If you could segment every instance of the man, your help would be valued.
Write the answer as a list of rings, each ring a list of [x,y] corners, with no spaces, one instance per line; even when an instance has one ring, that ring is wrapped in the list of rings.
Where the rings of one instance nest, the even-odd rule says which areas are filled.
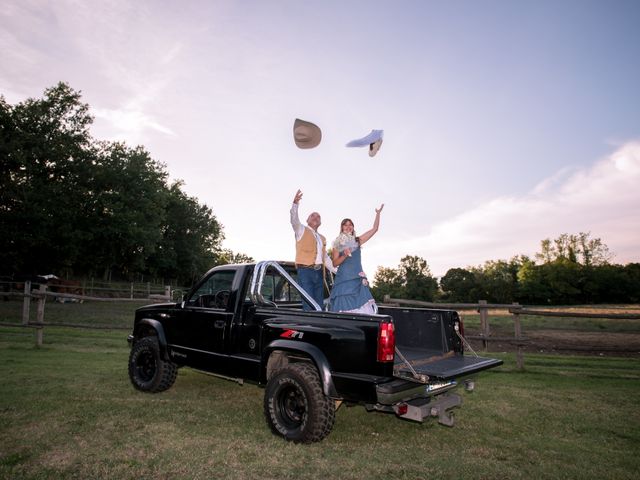
[[[324,272],[323,265],[335,274],[336,270],[326,252],[326,239],[316,231],[321,224],[321,217],[319,213],[313,211],[308,217],[306,226],[301,224],[298,213],[298,206],[303,194],[299,189],[294,198],[290,213],[291,224],[295,233],[296,243],[296,257],[295,261],[298,274],[298,283],[316,302],[322,309],[324,305]],[[310,311],[313,307],[303,300],[303,310]]]

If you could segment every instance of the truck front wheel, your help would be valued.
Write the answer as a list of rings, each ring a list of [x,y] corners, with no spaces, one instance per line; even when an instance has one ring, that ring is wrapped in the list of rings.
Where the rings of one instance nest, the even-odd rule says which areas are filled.
[[[288,365],[277,372],[267,383],[264,400],[264,411],[267,422],[274,433],[296,443],[308,443],[320,441],[330,433],[335,420],[335,403],[323,393],[318,373],[314,366],[306,363],[294,363]]]
[[[144,337],[134,343],[130,353],[128,369],[131,382],[136,389],[146,392],[155,393],[164,391],[171,387],[175,381],[177,374],[177,366],[172,362],[163,360],[160,353],[157,337]]]

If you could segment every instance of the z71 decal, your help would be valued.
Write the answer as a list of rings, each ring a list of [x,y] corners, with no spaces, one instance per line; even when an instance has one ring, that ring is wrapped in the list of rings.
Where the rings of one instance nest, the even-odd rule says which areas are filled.
[[[296,338],[301,339],[303,338],[304,332],[302,332],[295,330],[288,329],[283,332],[280,336],[280,337],[285,338],[289,338],[293,339]]]

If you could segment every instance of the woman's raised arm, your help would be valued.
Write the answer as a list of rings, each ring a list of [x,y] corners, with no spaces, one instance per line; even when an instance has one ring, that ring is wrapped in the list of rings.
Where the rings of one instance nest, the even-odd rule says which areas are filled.
[[[380,214],[383,209],[384,205],[385,204],[381,204],[380,208],[375,209],[376,214],[373,227],[369,230],[363,234],[359,236],[360,241],[360,245],[361,245],[368,241],[378,230],[380,219]]]

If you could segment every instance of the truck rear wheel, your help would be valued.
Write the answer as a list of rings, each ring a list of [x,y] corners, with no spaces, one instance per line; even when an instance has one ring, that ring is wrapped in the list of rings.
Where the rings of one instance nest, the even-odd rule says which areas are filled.
[[[294,363],[288,365],[277,372],[267,383],[264,400],[264,413],[272,432],[296,443],[310,443],[320,441],[331,432],[335,419],[335,405],[333,400],[324,395],[318,373],[315,367],[306,363]]]
[[[130,353],[128,369],[131,382],[136,389],[146,392],[155,393],[164,391],[171,387],[175,381],[177,374],[177,366],[172,362],[163,360],[160,354],[158,341],[156,337],[144,337],[134,343]]]

